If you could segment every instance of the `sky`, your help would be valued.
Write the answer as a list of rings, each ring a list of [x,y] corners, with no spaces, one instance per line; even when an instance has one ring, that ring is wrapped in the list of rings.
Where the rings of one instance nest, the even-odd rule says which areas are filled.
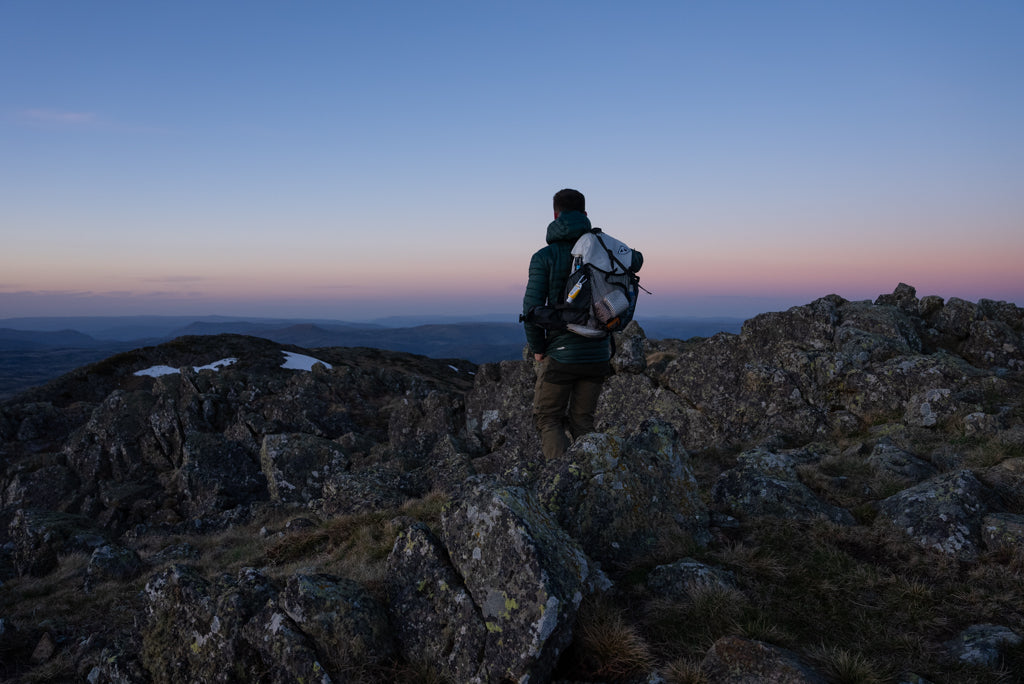
[[[873,299],[905,282],[924,295],[1024,302],[1024,4],[1018,0],[696,1],[437,0],[433,2],[0,0],[0,317],[146,314],[308,317],[355,320],[395,315],[519,314],[531,254],[543,246],[554,191],[567,186],[584,191],[591,221],[645,255],[638,316],[745,316],[807,303],[832,292],[851,300]]]

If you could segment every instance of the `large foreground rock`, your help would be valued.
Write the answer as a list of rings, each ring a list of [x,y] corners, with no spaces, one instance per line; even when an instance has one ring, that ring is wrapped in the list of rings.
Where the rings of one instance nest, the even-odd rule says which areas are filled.
[[[471,682],[544,681],[555,667],[559,655],[571,640],[573,626],[580,603],[595,577],[591,564],[579,545],[562,530],[527,489],[499,485],[486,478],[471,478],[442,516],[443,540],[456,573],[460,577],[486,631],[482,661]],[[465,638],[474,639],[475,629]]]
[[[579,542],[590,557],[604,562],[627,564],[654,552],[663,541],[684,536],[700,546],[708,541],[708,514],[677,431],[663,420],[644,421],[630,438],[625,440],[607,434],[595,433],[583,436],[572,445],[564,457],[545,464],[537,481],[537,489],[542,502],[571,536]]]
[[[991,496],[970,470],[962,470],[939,476],[887,498],[879,504],[880,517],[905,532],[922,546],[935,549],[949,555],[967,559],[976,557],[982,546],[982,523],[988,508],[987,501]]]
[[[388,558],[387,587],[389,612],[400,654],[409,663],[434,666],[454,681],[467,683],[477,677],[484,656],[488,632],[481,612],[453,566],[441,541],[423,523],[417,523],[400,533]]]

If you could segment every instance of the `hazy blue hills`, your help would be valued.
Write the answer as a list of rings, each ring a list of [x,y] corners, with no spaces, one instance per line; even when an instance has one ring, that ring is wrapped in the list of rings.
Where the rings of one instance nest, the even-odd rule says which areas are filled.
[[[84,348],[93,347],[104,344],[90,336],[74,330],[44,331],[31,331],[0,328],[0,351],[11,350],[20,350],[66,348]]]
[[[522,328],[513,315],[494,315],[472,320],[432,317],[399,317],[363,322],[297,319],[149,316],[127,317],[48,317],[0,319],[0,399],[10,397],[20,391],[44,383],[81,366],[133,348],[150,346],[186,335],[244,334],[311,349],[322,347],[369,347],[413,353],[434,358],[466,359],[476,364],[521,358],[525,340]],[[682,318],[656,317],[638,320],[650,339],[685,339],[710,336],[719,332],[740,332],[742,318]]]

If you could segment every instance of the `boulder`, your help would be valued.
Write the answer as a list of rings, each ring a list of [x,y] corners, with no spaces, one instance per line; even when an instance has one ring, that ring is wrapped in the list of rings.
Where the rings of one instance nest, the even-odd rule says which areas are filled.
[[[330,684],[333,680],[321,663],[313,645],[292,620],[272,603],[268,603],[242,626],[241,635],[258,655],[263,664],[258,681],[270,684],[291,684],[297,682],[316,684]]]
[[[13,418],[17,425],[16,429],[9,427],[6,431],[9,436],[12,431],[14,440],[22,442],[36,442],[57,443],[67,437],[70,426],[65,413],[57,408],[49,401],[33,402],[22,404]]]
[[[955,342],[965,339],[970,335],[971,326],[978,317],[978,308],[976,304],[956,297],[950,297],[942,307],[934,312],[927,320],[939,333]]]
[[[671,598],[683,598],[688,596],[690,588],[696,585],[715,585],[725,587],[735,586],[735,577],[732,572],[711,566],[692,559],[683,559],[673,563],[657,566],[648,574],[645,583],[649,590],[659,596]]]
[[[471,477],[442,515],[442,538],[452,562],[482,618],[487,632],[481,664],[474,681],[545,681],[555,667],[559,655],[571,640],[573,625],[581,602],[595,576],[590,562],[578,544],[565,533],[529,491],[523,488],[500,485],[489,478]]]
[[[69,465],[83,482],[94,487],[101,481],[114,480],[119,481],[149,476],[155,472],[154,461],[165,468],[168,464],[159,449],[150,427],[148,417],[156,401],[152,393],[139,390],[135,391],[115,390],[93,411],[87,423],[66,442],[64,451]]]
[[[1024,370],[1024,337],[1019,330],[1014,330],[1009,324],[995,320],[979,320],[972,323],[970,327],[970,335],[961,348],[961,353],[966,360],[980,368]]]
[[[908,484],[916,484],[937,474],[936,468],[926,461],[888,442],[877,443],[868,457],[867,462],[875,472],[886,475]]]
[[[465,428],[465,409],[463,396],[430,389],[423,397],[410,392],[394,400],[389,408],[388,429],[388,444],[394,454],[412,464],[422,462],[442,440],[459,435]]]
[[[534,362],[530,360],[483,364],[478,367],[473,388],[466,398],[466,428],[469,438],[478,445],[477,450],[494,456],[505,468],[534,460],[541,452],[540,440],[532,419],[532,401],[536,377]]]
[[[878,508],[881,519],[903,530],[919,544],[953,556],[969,559],[977,556],[981,542],[981,524],[987,509],[988,492],[970,470],[961,470],[938,476],[918,485],[902,491],[880,502]]]
[[[426,489],[418,479],[389,464],[372,466],[355,472],[333,472],[323,483],[323,499],[314,502],[316,510],[323,518],[397,507],[410,498],[421,496],[426,493]]]
[[[334,473],[349,470],[350,461],[338,444],[330,440],[301,433],[266,435],[263,439],[260,452],[261,469],[266,479],[270,500],[282,502],[307,502],[323,496],[324,481]]]
[[[42,462],[26,463],[10,474],[10,479],[0,493],[0,506],[54,510],[64,510],[76,497],[80,488],[80,480],[59,456]]]
[[[850,512],[821,500],[808,487],[797,480],[796,460],[788,454],[778,454],[762,449],[742,453],[737,460],[737,466],[722,473],[717,479],[711,490],[712,502],[736,517],[771,516],[804,520],[823,519],[844,525],[853,525],[854,519]]]
[[[181,507],[191,517],[202,517],[258,500],[265,500],[269,498],[266,481],[255,457],[243,444],[227,438],[219,433],[192,433],[187,436],[183,451],[182,465],[177,474],[177,483],[181,498]]]
[[[18,575],[43,576],[57,567],[59,556],[74,552],[89,553],[108,542],[102,532],[96,528],[92,520],[83,516],[35,509],[23,509],[16,512],[8,528],[13,548],[13,565]]]
[[[173,565],[149,579],[145,587],[146,621],[142,631],[142,661],[154,682],[211,682],[264,681],[278,683],[300,681],[331,682],[331,677],[321,662],[313,641],[279,605],[277,587],[258,571],[250,568],[209,581],[193,566]]]
[[[1024,515],[1008,513],[993,513],[984,517],[982,521],[981,534],[984,545],[988,550],[1013,549],[1024,549]]]
[[[881,295],[876,299],[875,304],[879,306],[889,306],[897,308],[904,312],[916,315],[920,307],[920,303],[916,295],[916,290],[914,287],[901,282],[897,286],[893,293],[888,295]]]
[[[583,548],[590,557],[600,561],[626,565],[654,552],[661,542],[672,537],[686,536],[701,546],[709,541],[708,514],[689,463],[689,456],[682,447],[675,429],[664,421],[650,420],[641,424],[634,435],[626,440],[600,433],[592,433],[577,439],[562,458],[544,464],[536,482],[538,497],[559,523]]]
[[[133,579],[141,574],[146,567],[136,551],[114,544],[106,544],[95,549],[90,558],[86,571],[90,582],[117,581],[121,582]]]
[[[953,639],[945,644],[950,659],[965,664],[986,667],[996,667],[1005,648],[1019,646],[1024,640],[1021,635],[1008,627],[992,624],[981,624],[971,626],[964,630]]]
[[[364,588],[353,580],[321,574],[314,575],[296,574],[289,578],[278,602],[282,611],[294,622],[295,626],[315,644],[317,652],[322,653],[332,671],[342,672],[367,665],[379,665],[390,660],[396,651],[389,629],[386,611]]]
[[[788,650],[761,642],[737,637],[723,637],[716,641],[706,654],[701,664],[701,669],[710,682],[717,684],[826,684],[826,679],[807,665],[794,653]]]
[[[440,540],[423,523],[416,523],[400,533],[388,557],[386,582],[389,614],[400,653],[408,663],[428,664],[438,669],[453,682],[470,682],[477,676],[488,639],[488,633],[483,616],[449,559],[447,552]]]
[[[210,584],[193,566],[174,565],[150,578],[145,587],[147,621],[142,630],[142,661],[156,683],[200,682],[228,682],[234,679],[230,664],[243,663],[250,660],[247,647],[238,635],[241,625],[225,623]]]
[[[646,367],[646,336],[641,326],[634,319],[620,332],[614,333],[613,340],[615,352],[611,360],[612,367],[616,373],[629,373],[633,374],[642,373]]]
[[[673,425],[680,434],[691,436],[706,427],[704,417],[674,393],[658,385],[656,381],[644,374],[618,373],[606,378],[595,416],[596,431],[623,437],[647,419],[656,419]]]

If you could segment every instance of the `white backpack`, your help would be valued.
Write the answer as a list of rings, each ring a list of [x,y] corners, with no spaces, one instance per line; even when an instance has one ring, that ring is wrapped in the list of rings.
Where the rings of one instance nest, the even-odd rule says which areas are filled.
[[[586,310],[586,316],[567,316],[566,329],[587,337],[603,337],[609,333],[621,330],[633,319],[639,291],[639,278],[630,268],[634,251],[624,243],[604,233],[597,227],[579,238],[571,250],[573,260],[570,274],[566,284],[564,306],[575,311]]]

